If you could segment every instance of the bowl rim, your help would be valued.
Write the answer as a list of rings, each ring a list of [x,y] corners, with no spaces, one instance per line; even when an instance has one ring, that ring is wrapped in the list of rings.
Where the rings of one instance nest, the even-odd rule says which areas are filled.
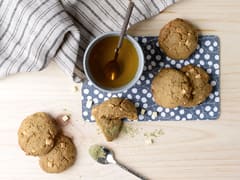
[[[121,32],[115,31],[111,32],[104,33],[98,36],[91,41],[87,47],[84,54],[83,59],[83,66],[85,74],[88,80],[98,89],[104,92],[117,93],[122,92],[129,89],[133,86],[134,86],[141,76],[144,68],[144,56],[143,51],[141,47],[137,41],[131,36],[127,34],[125,36],[132,44],[136,50],[136,51],[138,55],[139,66],[138,67],[135,76],[126,84],[122,86],[115,88],[109,88],[101,86],[101,85],[94,80],[94,78],[90,72],[88,63],[89,59],[89,55],[91,54],[91,51],[95,45],[103,39],[109,37],[115,36],[119,36]]]

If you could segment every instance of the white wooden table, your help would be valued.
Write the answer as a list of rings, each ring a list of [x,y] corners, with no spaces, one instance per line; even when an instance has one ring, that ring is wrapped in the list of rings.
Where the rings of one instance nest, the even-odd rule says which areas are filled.
[[[80,179],[89,180],[102,179],[106,180],[119,179],[130,180],[135,178],[114,165],[104,166],[96,163],[88,156],[88,146],[94,143],[106,144],[114,150],[118,159],[123,163],[140,172],[151,179],[158,180],[190,180],[240,180],[240,174],[240,59],[239,51],[240,33],[240,1],[234,0],[220,0],[216,1],[202,0],[182,0],[151,20],[140,23],[131,29],[131,34],[138,35],[158,35],[160,28],[170,20],[179,17],[188,19],[201,29],[203,34],[212,34],[219,35],[221,43],[221,116],[219,120],[215,121],[162,122],[130,123],[132,127],[139,128],[140,132],[132,138],[123,134],[114,142],[106,143],[102,135],[97,134],[95,123],[85,123],[81,118],[81,93],[73,90],[75,85],[72,80],[68,77],[53,63],[44,71],[24,74],[19,74],[0,80],[0,180],[8,179],[36,180],[49,179],[53,180],[76,180]],[[48,174],[39,169],[38,158],[25,156],[18,146],[17,137],[17,130],[24,117],[37,111],[45,111],[50,113],[54,116],[64,112],[65,107],[72,115],[72,123],[65,128],[65,132],[73,137],[78,151],[77,161],[73,167],[60,174]],[[164,134],[155,140],[154,144],[146,145],[143,138],[143,133],[152,131],[157,128],[163,129]]]

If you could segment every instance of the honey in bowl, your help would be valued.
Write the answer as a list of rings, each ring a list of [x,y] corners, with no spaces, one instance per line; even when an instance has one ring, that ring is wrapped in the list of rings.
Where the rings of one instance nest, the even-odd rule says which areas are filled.
[[[117,36],[111,36],[103,39],[98,42],[93,48],[89,56],[89,69],[95,81],[95,83],[99,84],[101,86],[109,88],[117,88],[125,85],[131,81],[134,77],[136,74],[139,64],[138,55],[136,49],[132,43],[127,39],[125,38],[122,45],[121,49],[120,49],[117,61],[119,65],[120,69],[120,73],[117,79],[113,80],[110,80],[104,76],[104,68],[108,62],[110,62],[114,57],[115,49],[117,46],[118,41],[119,37]]]

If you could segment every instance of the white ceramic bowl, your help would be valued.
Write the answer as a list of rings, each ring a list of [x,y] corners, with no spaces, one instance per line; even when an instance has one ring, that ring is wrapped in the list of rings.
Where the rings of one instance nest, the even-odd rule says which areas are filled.
[[[120,32],[107,32],[109,33],[105,33],[95,38],[88,46],[84,54],[83,63],[84,70],[86,75],[87,79],[91,81],[95,87],[103,91],[108,92],[115,93],[124,91],[132,87],[137,82],[141,75],[143,71],[144,65],[144,57],[142,49],[138,43],[135,39],[128,35],[125,36],[132,44],[135,48],[138,55],[138,67],[135,75],[133,79],[126,84],[120,87],[115,88],[105,87],[100,84],[101,83],[96,82],[90,70],[89,65],[89,57],[93,48],[94,48],[96,44],[107,37],[118,36],[120,35]]]

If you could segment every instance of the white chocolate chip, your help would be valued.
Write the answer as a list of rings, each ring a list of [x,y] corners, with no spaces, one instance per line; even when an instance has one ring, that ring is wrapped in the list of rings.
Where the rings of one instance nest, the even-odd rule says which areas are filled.
[[[146,110],[142,108],[141,111],[141,115],[144,115],[146,111]]]
[[[176,28],[176,32],[181,33],[181,29],[180,28]]]
[[[156,119],[157,117],[157,112],[153,112],[151,117],[153,118],[151,119]]]
[[[188,40],[185,42],[185,45],[189,47],[191,44]]]
[[[186,90],[184,89],[183,88],[181,92],[183,93],[181,94],[186,94]]]
[[[27,132],[26,131],[22,131],[21,134],[22,136],[26,136],[27,134]]]
[[[192,74],[194,71],[194,69],[192,68],[189,70]]]
[[[92,99],[88,99],[86,105],[87,108],[90,109],[92,105]]]
[[[48,138],[48,139],[45,140],[45,144],[47,145],[51,145],[53,141],[53,140]]]
[[[194,77],[197,79],[201,78],[201,76],[202,75],[198,74]]]
[[[109,104],[109,105],[112,109],[114,106],[113,104]]]
[[[49,130],[50,135],[53,135],[54,134],[52,130]]]
[[[65,122],[71,119],[70,118],[68,115],[64,115],[62,118],[63,121]]]
[[[53,167],[53,163],[49,161],[48,160],[47,166],[49,167]]]
[[[60,143],[60,147],[63,148],[65,147],[65,143],[61,142],[63,143]]]

